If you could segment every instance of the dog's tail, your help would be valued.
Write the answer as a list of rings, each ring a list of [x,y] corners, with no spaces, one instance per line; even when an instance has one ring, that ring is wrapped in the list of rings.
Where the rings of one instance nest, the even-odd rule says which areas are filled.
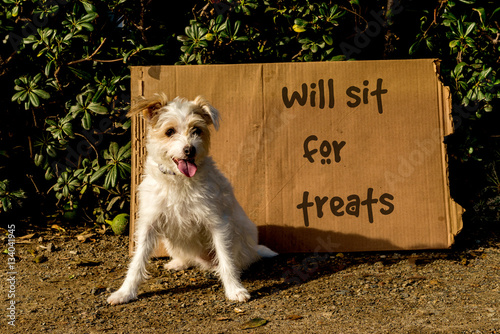
[[[278,254],[267,247],[263,245],[257,245],[256,249],[258,254],[263,258],[269,258],[277,256]]]

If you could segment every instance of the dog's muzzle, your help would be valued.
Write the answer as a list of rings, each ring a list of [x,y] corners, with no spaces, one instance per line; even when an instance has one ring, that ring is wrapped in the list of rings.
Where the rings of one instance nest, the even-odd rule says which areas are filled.
[[[173,160],[177,165],[177,167],[181,173],[188,177],[190,177],[194,176],[197,170],[197,166],[194,161],[194,159],[173,159]]]
[[[182,174],[188,177],[190,177],[194,176],[197,170],[197,166],[195,163],[196,148],[195,147],[190,145],[186,145],[183,149],[183,154],[184,152],[185,158],[183,159],[179,159],[173,158],[173,161],[176,163],[177,167]]]

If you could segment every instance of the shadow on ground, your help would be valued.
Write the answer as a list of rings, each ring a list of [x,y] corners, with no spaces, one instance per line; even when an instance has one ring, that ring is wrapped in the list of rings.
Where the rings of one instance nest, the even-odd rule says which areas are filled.
[[[451,249],[439,250],[422,250],[379,252],[327,253],[307,253],[285,254],[269,259],[264,259],[254,264],[244,272],[242,278],[246,281],[256,281],[273,280],[273,284],[264,286],[253,293],[258,298],[294,287],[323,277],[327,277],[350,268],[365,265],[372,265],[380,262],[384,267],[393,265],[405,260],[416,269],[438,260],[452,261],[466,265],[482,255],[485,248],[500,248],[500,223],[495,224],[491,223],[486,224],[480,223],[472,224],[469,216],[464,214],[464,228],[457,236],[455,242]]]

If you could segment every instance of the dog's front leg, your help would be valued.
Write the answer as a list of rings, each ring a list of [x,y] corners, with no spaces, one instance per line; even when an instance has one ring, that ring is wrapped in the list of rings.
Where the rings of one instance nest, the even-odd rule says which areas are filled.
[[[157,245],[158,233],[152,224],[147,224],[142,226],[138,224],[140,227],[137,232],[137,238],[136,249],[128,270],[125,281],[119,289],[107,298],[107,302],[113,305],[125,303],[137,298],[137,292],[139,284],[146,278],[148,274],[146,269],[146,265],[151,254]]]
[[[232,254],[232,242],[229,236],[230,234],[222,228],[213,228],[212,233],[213,245],[216,253],[216,257],[218,262],[217,267],[217,271],[224,286],[226,297],[231,300],[242,302],[246,301],[250,299],[250,295],[246,289],[243,286],[240,279],[240,269],[235,264],[233,258],[234,254]]]

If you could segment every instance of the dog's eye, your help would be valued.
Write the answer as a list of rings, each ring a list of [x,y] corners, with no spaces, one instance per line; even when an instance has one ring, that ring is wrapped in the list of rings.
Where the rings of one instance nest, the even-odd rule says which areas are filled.
[[[176,130],[174,128],[170,128],[165,132],[167,133],[165,133],[167,137],[170,137],[176,133]]]
[[[198,136],[199,136],[203,133],[201,129],[197,127],[194,127],[192,130],[192,134]]]

